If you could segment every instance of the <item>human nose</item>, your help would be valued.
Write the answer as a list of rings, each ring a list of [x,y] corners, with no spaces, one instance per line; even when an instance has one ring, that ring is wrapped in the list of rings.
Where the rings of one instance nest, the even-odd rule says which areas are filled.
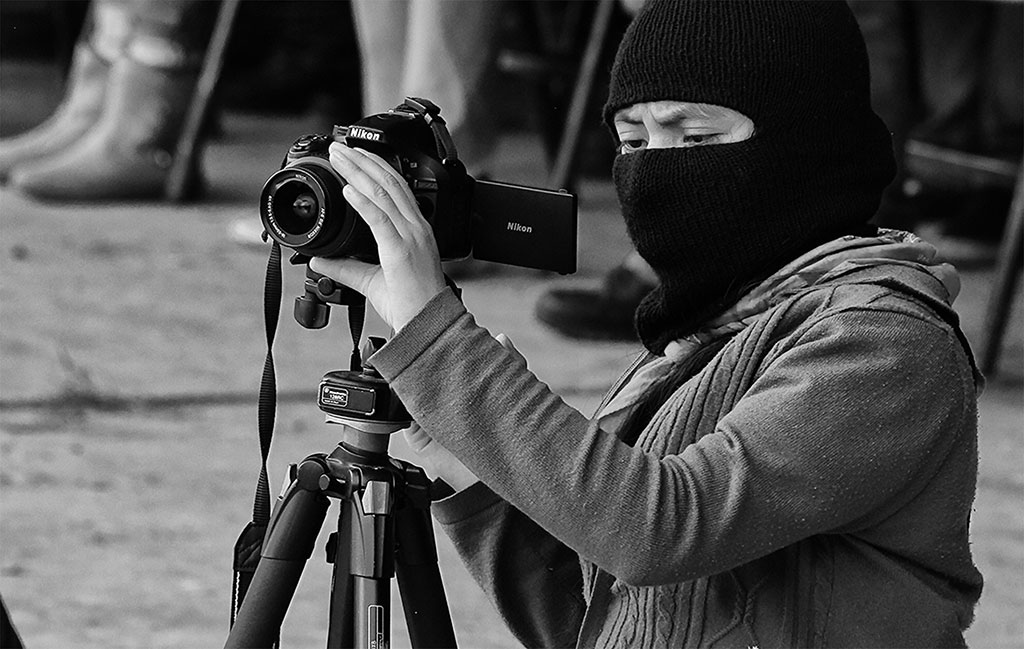
[[[650,133],[646,149],[658,149],[677,148],[685,145],[683,136],[663,130]]]

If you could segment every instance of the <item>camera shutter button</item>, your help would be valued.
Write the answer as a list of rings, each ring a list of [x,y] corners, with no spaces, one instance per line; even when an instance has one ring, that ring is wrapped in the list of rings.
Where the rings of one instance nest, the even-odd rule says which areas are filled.
[[[336,289],[336,285],[334,281],[327,277],[322,277],[317,280],[316,287],[318,292],[323,297],[329,297]]]

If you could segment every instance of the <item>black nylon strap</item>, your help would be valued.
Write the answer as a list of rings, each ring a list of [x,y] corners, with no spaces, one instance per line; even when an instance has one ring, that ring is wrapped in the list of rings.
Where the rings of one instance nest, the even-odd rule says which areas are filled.
[[[365,312],[366,310],[365,301],[360,300],[348,305],[347,309],[348,313],[349,326],[353,345],[353,349],[351,354],[350,367],[350,371],[362,371],[362,361],[359,348],[359,342],[361,338],[365,320]]]
[[[261,468],[255,496],[253,519],[254,524],[265,526],[269,522],[271,511],[270,493],[267,466],[276,414],[276,377],[272,349],[280,313],[282,289],[281,246],[274,240],[268,261],[264,292],[264,304],[267,353],[262,374],[258,404],[258,427],[261,455]]]
[[[252,521],[245,526],[234,546],[232,601],[230,622],[233,627],[236,618],[260,560],[262,545],[271,514],[271,502],[267,466],[276,412],[276,381],[272,349],[280,313],[282,289],[281,246],[274,240],[268,261],[264,292],[264,304],[267,353],[262,376],[258,401],[258,427],[261,455],[261,467],[254,500]]]

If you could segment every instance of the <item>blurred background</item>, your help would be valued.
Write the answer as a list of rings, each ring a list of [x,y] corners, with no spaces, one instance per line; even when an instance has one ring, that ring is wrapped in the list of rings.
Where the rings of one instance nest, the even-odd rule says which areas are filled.
[[[407,95],[428,96],[440,105],[471,174],[533,186],[571,189],[579,194],[579,270],[572,278],[472,261],[449,266],[480,323],[513,339],[539,377],[586,415],[640,348],[624,322],[606,317],[639,300],[650,280],[633,262],[609,177],[614,144],[599,119],[612,55],[638,2],[527,0],[323,0],[1,0],[0,5],[0,366],[0,594],[28,647],[205,647],[222,645],[229,624],[232,545],[248,518],[259,465],[255,403],[265,350],[262,292],[268,248],[261,242],[257,198],[295,138],[390,108]],[[872,61],[875,106],[897,136],[901,173],[886,194],[878,224],[916,230],[959,267],[964,288],[956,304],[966,333],[989,375],[980,413],[980,472],[973,534],[976,559],[988,581],[967,641],[977,647],[1018,647],[1024,640],[1024,329],[1019,263],[1022,243],[1011,208],[1021,173],[1022,2],[917,2],[854,0]],[[301,328],[288,316],[291,297],[301,294],[302,270],[285,268],[284,311],[275,345],[280,403],[270,469],[275,493],[288,465],[338,442],[315,404],[315,390],[323,373],[346,366],[351,344],[343,321],[318,332]],[[441,568],[459,639],[469,647],[517,647],[440,535]],[[285,623],[284,646],[317,645],[325,639],[330,567],[322,559],[327,524]],[[409,646],[396,604],[394,645]],[[380,321],[371,314],[367,333],[387,335]],[[406,452],[395,438],[392,454]]]

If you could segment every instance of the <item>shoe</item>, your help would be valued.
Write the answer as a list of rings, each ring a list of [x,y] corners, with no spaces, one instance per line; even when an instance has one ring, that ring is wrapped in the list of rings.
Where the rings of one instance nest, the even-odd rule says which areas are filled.
[[[198,77],[198,69],[177,70],[152,67],[123,56],[115,61],[111,70],[105,103],[100,118],[82,138],[65,143],[63,151],[31,164],[20,165],[11,172],[10,184],[23,193],[39,200],[61,202],[80,202],[162,198],[177,142]],[[197,166],[189,171],[186,198],[194,198],[199,192],[201,179]]]
[[[112,63],[101,57],[93,47],[81,42],[75,49],[67,82],[68,86],[64,98],[55,111],[45,122],[24,133],[0,140],[0,184],[6,183],[12,170],[17,166],[41,160],[59,152],[80,139],[99,120],[104,102],[105,91]]]
[[[637,341],[634,325],[634,313],[641,300],[656,286],[656,281],[646,273],[622,264],[612,269],[605,277],[601,285],[595,288],[571,287],[557,287],[550,289],[540,297],[535,307],[535,314],[538,320],[559,333],[568,337],[583,340]]]

